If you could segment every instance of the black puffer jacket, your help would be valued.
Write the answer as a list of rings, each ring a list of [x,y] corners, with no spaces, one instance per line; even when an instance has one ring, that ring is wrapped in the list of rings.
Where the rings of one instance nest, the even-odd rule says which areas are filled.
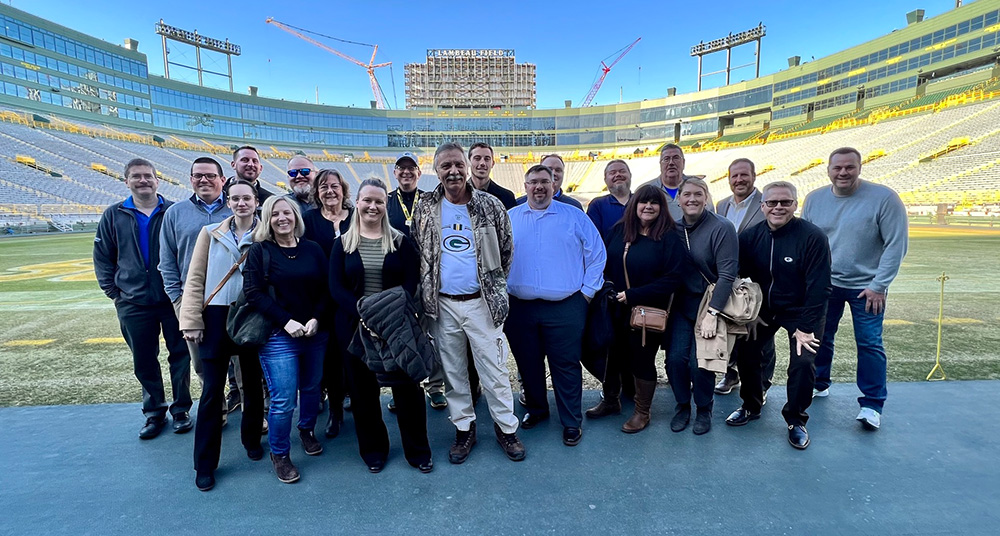
[[[423,312],[420,298],[415,297],[403,288],[397,286],[361,299],[358,303],[361,322],[350,348],[350,353],[361,356],[369,369],[376,373],[381,385],[392,385],[409,380],[420,382],[430,375],[437,357],[437,351],[431,339],[422,328],[419,320]]]

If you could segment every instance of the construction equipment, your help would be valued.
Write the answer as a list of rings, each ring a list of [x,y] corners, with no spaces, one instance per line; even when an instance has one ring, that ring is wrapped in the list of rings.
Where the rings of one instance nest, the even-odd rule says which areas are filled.
[[[581,107],[586,107],[591,106],[591,103],[601,87],[608,73],[641,39],[640,37],[630,44],[609,56],[605,60],[619,54],[608,66],[603,59],[601,62],[601,74],[599,78],[590,90],[582,102]]]
[[[386,62],[375,64],[374,60],[378,50],[378,45],[348,41],[321,34],[286,24],[269,17],[265,22],[273,25],[299,38],[366,69],[370,82],[377,109],[386,109],[385,97],[375,75],[375,69],[392,65],[391,62]],[[316,40],[302,33],[303,32],[348,43],[371,47],[373,51],[370,60],[367,65],[354,58]]]

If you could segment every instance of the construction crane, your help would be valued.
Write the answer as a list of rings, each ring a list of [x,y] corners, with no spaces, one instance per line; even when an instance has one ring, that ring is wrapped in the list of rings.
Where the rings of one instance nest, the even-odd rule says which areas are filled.
[[[392,65],[390,61],[377,64],[373,63],[378,49],[378,45],[354,42],[335,38],[286,24],[269,17],[265,22],[273,25],[299,38],[366,69],[370,82],[377,109],[386,109],[386,100],[384,95],[375,75],[375,69]],[[348,43],[372,47],[373,51],[370,61],[366,64],[354,58],[316,40],[302,33],[308,33]]]
[[[640,37],[630,44],[609,56],[605,60],[619,54],[608,66],[603,59],[601,62],[601,74],[599,78],[590,90],[582,102],[581,107],[586,107],[591,106],[591,103],[597,94],[610,70],[642,39]]]

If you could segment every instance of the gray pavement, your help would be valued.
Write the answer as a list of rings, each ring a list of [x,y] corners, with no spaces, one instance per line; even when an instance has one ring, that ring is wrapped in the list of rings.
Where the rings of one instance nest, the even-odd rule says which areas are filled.
[[[437,467],[427,476],[408,466],[402,456],[394,417],[385,411],[393,448],[384,472],[370,475],[359,457],[350,414],[341,437],[324,441],[326,451],[319,457],[304,456],[294,433],[291,453],[303,476],[291,486],[278,482],[269,461],[250,462],[239,443],[237,414],[226,429],[216,488],[206,494],[195,489],[192,456],[193,433],[178,436],[168,432],[149,442],[136,439],[142,420],[138,404],[0,408],[0,534],[431,534],[635,533],[640,534],[995,534],[1000,533],[1000,410],[997,403],[999,381],[892,384],[881,431],[864,432],[856,421],[856,387],[835,384],[829,398],[815,400],[810,412],[811,447],[801,452],[789,447],[779,409],[785,398],[782,385],[772,390],[762,419],[740,429],[724,426],[724,417],[740,404],[737,394],[716,397],[714,429],[706,436],[669,432],[673,403],[669,387],[657,390],[650,429],[632,436],[618,431],[627,415],[585,422],[583,443],[573,449],[562,445],[558,418],[519,433],[529,453],[523,463],[508,462],[493,437],[485,401],[480,401],[480,440],[465,465],[449,465],[446,453],[455,434],[446,413],[428,409],[429,433]],[[584,392],[585,407],[597,402],[598,392]]]

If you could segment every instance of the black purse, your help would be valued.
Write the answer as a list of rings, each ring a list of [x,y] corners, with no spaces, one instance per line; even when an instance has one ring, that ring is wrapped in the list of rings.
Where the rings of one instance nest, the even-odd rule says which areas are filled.
[[[228,312],[226,327],[230,338],[238,345],[244,346],[259,347],[264,345],[270,337],[273,327],[270,321],[259,311],[247,302],[245,294],[241,289],[236,301],[231,304]],[[262,247],[264,270],[264,278],[268,281],[270,257],[266,247]],[[273,288],[268,284],[268,291],[273,296]]]

